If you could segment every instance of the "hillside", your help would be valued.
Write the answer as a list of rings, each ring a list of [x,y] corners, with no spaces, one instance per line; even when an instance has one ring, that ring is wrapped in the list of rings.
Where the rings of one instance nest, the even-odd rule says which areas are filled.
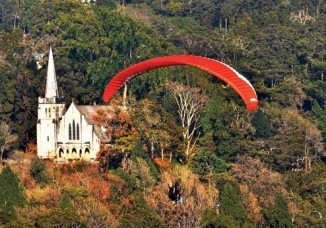
[[[0,181],[0,226],[9,227],[75,227],[167,227],[324,227],[326,223],[325,160],[326,124],[326,67],[325,36],[326,14],[324,1],[286,1],[224,0],[218,1],[196,0],[189,1],[101,0],[91,4],[81,4],[75,1],[26,0],[22,2],[3,0],[0,4],[0,151],[8,166],[3,166]],[[202,56],[218,60],[235,68],[253,84],[259,98],[259,110],[249,113],[238,94],[223,82],[196,68],[185,66],[161,68],[143,74],[127,82],[127,112],[121,113],[125,120],[108,120],[114,130],[114,149],[102,149],[98,163],[88,164],[81,161],[72,161],[68,164],[58,165],[35,158],[35,151],[38,96],[44,95],[48,48],[53,47],[60,96],[69,104],[73,100],[79,105],[102,104],[102,94],[106,85],[115,74],[131,65],[157,56],[187,54]],[[195,117],[186,133],[175,94],[175,87],[200,101]],[[168,196],[170,183],[180,181],[184,202],[175,206]],[[121,90],[115,96],[111,106],[121,104]],[[193,130],[193,138],[188,139],[184,136]]]

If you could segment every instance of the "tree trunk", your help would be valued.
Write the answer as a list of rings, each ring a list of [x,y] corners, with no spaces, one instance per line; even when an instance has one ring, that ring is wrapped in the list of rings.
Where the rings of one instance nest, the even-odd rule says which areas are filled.
[[[152,140],[151,145],[151,158],[154,158],[154,143]]]
[[[161,147],[161,158],[163,162],[164,159],[164,151]]]
[[[186,153],[185,151],[186,156],[186,160],[188,161],[190,150],[191,142],[188,138],[187,142]]]
[[[305,145],[305,158],[304,156],[305,161],[304,159],[305,165],[305,171],[308,171],[308,147],[306,143]]]
[[[127,85],[125,82],[123,92],[123,107],[126,111],[126,105],[127,91]]]
[[[3,157],[3,151],[1,149],[0,154],[0,162],[2,165]]]

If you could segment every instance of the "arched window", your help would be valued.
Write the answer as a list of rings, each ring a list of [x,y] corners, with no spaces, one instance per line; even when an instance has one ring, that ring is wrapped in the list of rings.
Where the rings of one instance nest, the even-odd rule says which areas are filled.
[[[79,124],[78,122],[77,125],[77,130],[76,128],[77,132],[77,140],[81,139],[80,138]]]
[[[75,121],[73,120],[72,126],[73,130],[72,128],[73,138],[74,141],[76,138],[76,130]]]
[[[47,117],[47,108],[45,108],[45,117]]]
[[[64,152],[62,148],[60,148],[59,153],[59,158],[63,158],[64,156]]]
[[[69,123],[68,133],[69,137],[69,140],[72,140],[72,133],[71,124]]]

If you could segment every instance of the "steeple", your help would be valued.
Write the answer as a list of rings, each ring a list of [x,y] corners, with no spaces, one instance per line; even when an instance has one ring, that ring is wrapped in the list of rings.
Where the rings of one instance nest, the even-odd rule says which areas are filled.
[[[57,83],[53,57],[52,48],[50,47],[48,63],[47,76],[46,87],[45,94],[45,98],[59,97]]]

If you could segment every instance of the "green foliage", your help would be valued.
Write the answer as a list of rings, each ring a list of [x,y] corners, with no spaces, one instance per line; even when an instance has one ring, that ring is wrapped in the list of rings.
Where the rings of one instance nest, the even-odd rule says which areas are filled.
[[[84,198],[88,196],[88,192],[84,189],[83,188],[68,186],[66,186],[61,189],[62,194],[72,199],[76,199],[77,200],[81,198]]]
[[[201,223],[200,221],[201,226],[205,228],[209,228],[218,227],[219,223],[219,217],[216,212],[216,211],[209,210],[205,210],[202,215],[201,218]]]
[[[197,153],[191,158],[191,162],[190,164],[192,171],[202,176],[209,174],[226,172],[225,171],[229,168],[226,162],[219,158],[214,153],[202,150],[201,151]]]
[[[98,6],[102,6],[100,7],[106,6],[112,8],[116,8],[117,3],[115,2],[117,1],[111,0],[96,0],[96,5]]]
[[[74,210],[70,210],[64,209],[66,210],[58,209],[54,209],[49,212],[41,215],[37,217],[35,224],[36,227],[86,227],[85,223],[86,224]]]
[[[274,206],[270,203],[264,211],[264,215],[268,227],[293,227],[293,225],[291,222],[291,216],[289,212],[287,202],[282,194],[277,194],[276,199],[275,197],[275,202]]]
[[[131,159],[134,161],[136,161],[138,157],[146,161],[151,173],[153,176],[156,182],[158,182],[160,179],[160,174],[158,170],[151,160],[149,155],[146,151],[142,149],[141,142],[138,142],[134,148],[131,155]]]
[[[136,178],[136,186],[144,192],[145,195],[151,188],[152,188],[155,183],[155,180],[146,161],[140,158],[136,158],[136,161],[133,161],[131,165],[131,172],[130,170],[131,176],[132,176]]]
[[[319,107],[321,106],[315,101],[314,100],[312,108],[312,112],[316,115],[317,119],[317,122],[322,134],[325,143],[326,141],[326,105],[325,103],[323,107]]]
[[[321,161],[315,161],[312,165],[312,170],[308,172],[290,172],[286,173],[285,178],[285,182],[287,185],[287,189],[288,189],[292,192],[294,192],[301,196],[304,199],[310,199],[315,196],[318,197],[322,196],[320,195],[324,190],[325,186],[326,174],[326,168],[325,164]]]
[[[286,173],[298,157],[302,157],[307,142],[312,147],[316,145],[303,137],[311,133],[299,123],[287,122],[284,107],[289,107],[317,126],[326,142],[325,109],[326,90],[325,75],[325,3],[321,1],[293,1],[269,0],[263,1],[247,0],[211,1],[201,0],[185,2],[180,0],[168,1],[136,0],[117,1],[113,0],[97,0],[96,4],[82,5],[77,1],[45,1],[29,0],[23,1],[1,0],[0,5],[0,122],[6,121],[20,136],[14,146],[24,148],[27,141],[35,141],[36,134],[35,127],[37,115],[37,97],[44,95],[46,64],[38,71],[35,66],[34,53],[47,53],[50,42],[54,50],[60,94],[68,101],[73,97],[81,104],[90,104],[101,99],[101,91],[112,76],[131,64],[157,56],[185,53],[210,57],[231,65],[247,78],[256,89],[261,107],[265,112],[247,113],[240,98],[233,90],[215,78],[190,67],[174,67],[152,71],[133,80],[128,86],[128,96],[154,100],[158,110],[162,108],[162,128],[172,136],[170,150],[175,154],[182,146],[178,137],[180,131],[174,118],[177,114],[169,96],[160,87],[170,79],[201,88],[211,97],[202,119],[201,138],[197,142],[211,154],[197,154],[192,165],[195,172],[203,175],[216,168],[214,179],[218,187],[237,182],[228,173],[217,173],[225,169],[225,162],[234,162],[237,155],[244,153],[261,157],[263,162],[274,170],[282,172],[286,180],[286,190],[293,192],[300,211],[295,217],[298,227],[323,225],[316,211],[325,214],[323,198],[325,163],[313,161],[312,171],[299,173]],[[147,176],[159,181],[160,174],[151,161],[147,152],[141,149],[142,140],[132,154],[132,159],[137,166],[133,176],[115,170],[132,191],[141,186],[139,170],[145,167]],[[217,226],[234,227],[245,224],[231,215],[221,214],[213,223]],[[44,185],[49,181],[43,166],[35,162],[32,175],[39,184]],[[63,193],[73,199],[89,195],[81,189],[64,187]],[[56,210],[47,214],[61,226],[78,226],[62,222],[59,217],[68,218]],[[11,206],[0,212],[0,222],[15,217]],[[28,227],[30,221],[16,218],[11,221],[12,226]],[[271,212],[268,222],[275,224],[278,218],[274,206],[267,208]],[[138,225],[144,225],[131,213],[124,218],[125,224],[132,220]],[[38,224],[44,226],[55,226],[43,216]],[[308,20],[304,22],[300,21],[299,13],[305,13]],[[124,138],[120,144],[130,144],[130,138]],[[211,168],[205,167],[203,162],[197,162],[196,159],[206,161]],[[23,36],[24,27],[29,30],[29,35]],[[75,168],[82,171],[84,165],[77,164]],[[122,1],[126,6],[116,8]],[[4,185],[0,182],[1,187],[12,188]],[[312,154],[319,151],[311,149]]]
[[[38,156],[34,156],[31,162],[31,164],[29,172],[31,176],[36,182],[42,186],[43,186],[49,183],[49,175],[47,172],[44,161],[38,158]]]
[[[214,211],[205,211],[201,219],[201,223],[202,227],[207,228],[226,228],[233,227],[231,228],[241,227],[239,221],[235,220],[232,216],[224,215],[225,214],[216,215],[218,214]]]
[[[63,210],[69,210],[77,212],[75,207],[72,203],[68,196],[64,196],[60,201],[59,206],[60,209]]]
[[[24,194],[22,185],[16,173],[15,173],[11,170],[9,166],[7,166],[7,167],[3,169],[0,175],[0,224],[4,224],[10,221],[16,217],[16,213],[14,207],[18,206],[19,207],[23,206],[26,202],[26,200]]]
[[[35,226],[40,227],[86,227],[86,221],[79,215],[77,210],[73,203],[72,203],[71,199],[75,199],[76,201],[81,200],[81,197],[85,197],[87,195],[82,191],[86,191],[85,190],[72,187],[64,187],[62,190],[63,195],[65,196],[61,199],[57,208],[52,209],[45,213],[40,214],[36,217]]]
[[[29,219],[18,217],[15,219],[13,219],[5,225],[2,227],[7,228],[18,228],[22,227],[27,228],[35,228],[35,226],[34,222]]]
[[[272,135],[270,126],[269,122],[264,114],[261,110],[262,109],[258,109],[258,110],[255,114],[252,120],[252,124],[255,128],[256,130],[255,135],[260,138],[268,138]]]
[[[134,177],[130,175],[125,172],[120,168],[111,171],[112,174],[117,176],[121,178],[121,179],[125,181],[125,184],[128,189],[130,192],[134,192],[137,188],[137,181],[136,177]]]
[[[152,208],[147,205],[146,202],[140,194],[136,194],[134,195],[135,201],[135,206],[129,208],[128,213],[121,218],[119,227],[127,228],[132,227],[132,228],[143,227],[168,227]]]
[[[220,199],[220,207],[221,215],[228,216],[232,218],[241,224],[242,223],[243,223],[247,216],[246,212],[243,205],[241,201],[241,199],[234,186],[228,183],[227,182],[221,192]]]

